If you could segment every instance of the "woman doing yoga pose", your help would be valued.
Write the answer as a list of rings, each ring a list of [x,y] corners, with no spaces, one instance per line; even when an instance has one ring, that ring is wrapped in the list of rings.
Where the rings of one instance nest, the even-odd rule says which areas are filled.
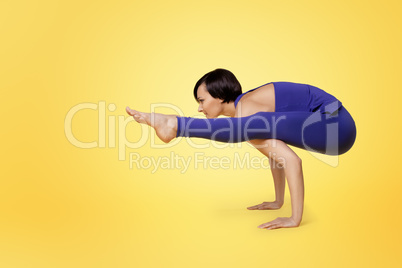
[[[356,136],[356,127],[353,119],[342,103],[333,96],[316,87],[305,84],[286,82],[272,82],[242,93],[241,86],[236,78],[230,71],[223,69],[217,69],[204,75],[196,84],[194,90],[194,96],[199,104],[198,111],[204,113],[208,119],[201,119],[154,113],[145,113],[126,108],[127,113],[132,116],[139,123],[147,124],[155,129],[156,133],[161,140],[167,143],[176,137],[196,137],[225,142],[249,142],[269,159],[275,187],[276,200],[272,202],[266,202],[247,208],[251,210],[264,210],[281,208],[284,202],[285,178],[287,179],[291,197],[292,217],[280,217],[272,221],[260,225],[259,228],[272,229],[287,227],[296,227],[300,225],[302,219],[304,199],[304,187],[302,167],[302,161],[287,144],[310,151],[331,155],[339,155],[345,153],[353,146]],[[228,116],[227,118],[216,118],[221,115]]]

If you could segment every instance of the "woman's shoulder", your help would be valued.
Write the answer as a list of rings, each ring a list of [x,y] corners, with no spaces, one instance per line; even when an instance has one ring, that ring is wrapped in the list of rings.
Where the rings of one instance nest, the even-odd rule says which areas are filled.
[[[274,85],[272,82],[259,87],[246,92],[239,96],[235,103],[235,106],[239,105],[243,105],[256,107],[260,111],[275,111],[275,98]]]
[[[256,88],[254,88],[243,93],[236,98],[235,102],[235,106],[237,106],[237,103],[241,101],[242,99],[242,101],[247,97],[245,96],[255,95],[255,93],[261,91],[260,89],[266,89],[271,85],[273,86],[274,81],[269,83],[265,84]]]

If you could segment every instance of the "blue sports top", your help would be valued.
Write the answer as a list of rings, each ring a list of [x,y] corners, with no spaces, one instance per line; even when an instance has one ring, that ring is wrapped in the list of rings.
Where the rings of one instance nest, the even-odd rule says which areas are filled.
[[[341,102],[333,96],[318,88],[310,85],[290,82],[271,82],[250,90],[238,96],[235,101],[235,108],[243,95],[248,93],[268,84],[273,84],[275,93],[275,112],[294,111],[305,111],[314,112],[319,110],[323,113],[328,112],[332,114],[342,106]]]

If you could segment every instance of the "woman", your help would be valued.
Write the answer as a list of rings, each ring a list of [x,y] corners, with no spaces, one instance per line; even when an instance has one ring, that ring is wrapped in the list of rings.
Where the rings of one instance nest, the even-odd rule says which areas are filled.
[[[248,141],[269,159],[275,187],[276,200],[272,202],[266,202],[247,208],[253,210],[280,209],[284,203],[285,179],[287,179],[291,196],[292,216],[288,218],[280,217],[272,221],[260,225],[259,228],[272,229],[287,227],[296,227],[300,225],[302,219],[304,199],[304,187],[302,167],[302,161],[287,144],[311,151],[332,155],[339,155],[345,153],[353,146],[356,136],[356,127],[353,119],[341,102],[331,95],[318,88],[310,85],[286,82],[271,82],[242,94],[240,83],[230,71],[223,69],[217,69],[204,75],[196,84],[194,90],[194,96],[199,104],[198,111],[204,113],[208,119],[200,119],[153,113],[153,115],[126,108],[127,113],[134,117],[137,122],[147,124],[154,127],[159,138],[166,143],[179,136],[204,138],[224,142],[237,142]],[[216,118],[220,115],[225,115],[229,118]]]

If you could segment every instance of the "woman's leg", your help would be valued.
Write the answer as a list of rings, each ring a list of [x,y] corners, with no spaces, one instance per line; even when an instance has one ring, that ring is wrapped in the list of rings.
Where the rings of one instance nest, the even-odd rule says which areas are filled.
[[[249,116],[236,118],[201,119],[186,117],[178,117],[177,136],[205,138],[222,142],[240,142],[258,139],[274,139],[281,140],[290,145],[311,151],[332,155],[337,155],[346,152],[353,145],[355,134],[354,123],[350,116],[342,106],[339,111],[331,115],[318,112],[259,112]]]
[[[350,149],[354,142],[356,134],[356,130],[354,122],[352,118],[345,108],[341,107],[338,112],[331,115],[315,112],[261,112],[245,117],[231,118],[202,119],[186,117],[179,117],[172,115],[142,113],[132,110],[127,107],[127,113],[133,116],[136,121],[140,123],[145,123],[155,128],[158,137],[164,142],[168,142],[174,138],[181,136],[202,138],[224,142],[240,142],[258,139],[274,139],[281,140],[290,145],[311,151],[332,155],[336,155],[344,153]]]

